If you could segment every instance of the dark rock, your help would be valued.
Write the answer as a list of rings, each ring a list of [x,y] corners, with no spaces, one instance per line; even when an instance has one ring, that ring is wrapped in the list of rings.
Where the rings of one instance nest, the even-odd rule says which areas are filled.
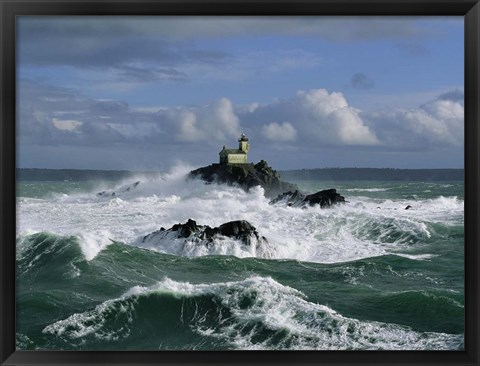
[[[246,245],[251,245],[252,239],[256,239],[257,243],[261,244],[268,241],[265,237],[259,235],[255,227],[245,220],[231,221],[214,228],[207,226],[197,225],[196,221],[190,219],[184,224],[181,223],[173,225],[170,229],[164,229],[163,227],[159,230],[149,234],[143,237],[142,243],[153,241],[160,241],[166,239],[183,239],[197,242],[208,246],[215,238],[228,237],[235,240],[239,240]]]
[[[335,204],[341,203],[345,203],[345,198],[336,192],[336,189],[329,189],[327,190],[323,190],[305,197],[304,202],[308,203],[312,206],[318,203],[322,208],[331,206]]]
[[[110,191],[103,191],[96,194],[99,197],[115,197],[120,194],[123,193],[129,192],[137,187],[140,183],[140,181],[137,181],[132,184],[120,187],[117,192],[112,190]]]
[[[296,185],[282,181],[277,172],[270,167],[265,160],[263,160],[256,164],[214,164],[191,171],[188,176],[190,178],[199,178],[208,183],[218,183],[230,185],[234,185],[240,187],[246,191],[256,186],[261,186],[265,191],[265,196],[270,197],[274,197],[286,191],[298,190]]]
[[[96,195],[100,197],[113,197],[115,196],[115,192],[113,191],[111,192],[103,191],[96,194]]]
[[[305,199],[305,195],[300,192],[299,190],[294,190],[296,191],[291,191],[285,192],[279,195],[274,199],[270,201],[270,204],[274,204],[276,203],[283,202],[287,204],[289,206],[296,205],[300,203]]]
[[[169,229],[169,230],[178,232],[178,236],[183,238],[187,238],[194,233],[199,231],[199,229],[195,221],[191,219],[190,219],[184,224],[177,224],[173,225],[171,229]]]
[[[335,189],[330,189],[324,190],[309,195],[305,195],[298,190],[286,192],[278,196],[269,203],[273,204],[283,202],[290,206],[294,206],[301,207],[319,205],[323,208],[330,207],[333,205],[341,203],[345,203],[344,197],[337,193]]]
[[[407,210],[413,207],[411,205],[407,205],[405,208],[405,210]]]
[[[265,237],[260,237],[255,227],[251,225],[248,221],[242,220],[234,221],[223,224],[218,227],[218,232],[222,235],[239,240],[249,245],[253,236],[259,241],[267,241]],[[215,231],[216,228],[212,229]]]
[[[131,190],[132,189],[136,188],[140,183],[138,180],[137,182],[136,182],[133,184],[129,186],[125,189],[125,192],[127,192]]]

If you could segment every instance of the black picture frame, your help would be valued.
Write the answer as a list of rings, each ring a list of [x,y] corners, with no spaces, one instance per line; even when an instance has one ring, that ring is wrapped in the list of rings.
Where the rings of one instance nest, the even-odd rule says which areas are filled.
[[[479,243],[480,131],[479,127],[480,94],[480,3],[470,0],[392,0],[299,0],[242,0],[225,1],[217,0],[103,0],[99,1],[79,0],[0,0],[1,45],[0,134],[1,143],[0,158],[0,202],[1,210],[0,231],[1,235],[0,254],[0,365],[62,364],[109,365],[113,364],[132,365],[195,365],[199,364],[212,365],[291,365],[296,364],[343,365],[347,364],[370,365],[479,365],[479,293]],[[122,352],[100,351],[15,351],[15,231],[16,216],[15,197],[15,115],[16,80],[15,75],[15,18],[21,15],[272,15],[379,15],[383,16],[398,15],[459,15],[465,18],[465,314],[465,351],[204,351],[129,351]]]

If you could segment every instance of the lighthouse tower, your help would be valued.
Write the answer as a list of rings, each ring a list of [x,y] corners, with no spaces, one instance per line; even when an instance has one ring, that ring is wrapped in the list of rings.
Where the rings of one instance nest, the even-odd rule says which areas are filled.
[[[220,164],[247,164],[247,154],[250,147],[247,136],[243,133],[238,141],[239,143],[239,149],[230,149],[223,146],[223,149],[219,152],[220,158]]]
[[[245,134],[242,134],[240,139],[238,140],[239,142],[239,150],[244,151],[242,152],[248,153],[250,146],[248,142],[249,141]]]

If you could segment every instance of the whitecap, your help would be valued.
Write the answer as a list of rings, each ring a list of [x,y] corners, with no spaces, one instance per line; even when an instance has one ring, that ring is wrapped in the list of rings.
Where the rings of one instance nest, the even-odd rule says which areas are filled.
[[[167,278],[150,287],[134,286],[124,293],[121,297],[107,301],[86,312],[74,314],[67,318],[56,322],[44,328],[42,333],[76,339],[80,339],[91,335],[103,339],[127,338],[134,325],[135,306],[141,297],[157,293],[170,294],[177,298],[209,295],[213,296],[225,307],[229,309],[229,319],[218,318],[218,323],[212,326],[211,322],[206,322],[206,314],[198,314],[188,321],[191,328],[203,336],[217,338],[237,349],[249,349],[350,350],[362,349],[377,350],[426,350],[459,349],[463,344],[463,335],[428,332],[417,332],[406,326],[375,321],[354,319],[342,315],[326,305],[310,302],[302,292],[280,283],[269,277],[253,276],[244,280],[212,284],[181,282]],[[115,322],[116,326],[105,329],[106,317],[120,315],[124,322]],[[269,332],[273,336],[259,340],[257,332]],[[281,339],[274,342],[273,337],[283,331]],[[182,312],[180,308],[177,317],[182,318]],[[249,299],[247,306],[244,299]]]

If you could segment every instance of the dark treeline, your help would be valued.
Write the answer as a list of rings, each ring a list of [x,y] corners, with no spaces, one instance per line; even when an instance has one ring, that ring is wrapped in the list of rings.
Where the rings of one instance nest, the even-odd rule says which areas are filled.
[[[23,168],[16,170],[16,179],[20,181],[78,181],[101,180],[113,181],[131,178],[139,174],[149,176],[154,176],[160,174],[156,172],[134,172],[123,170],[88,170],[66,169],[39,169]]]
[[[464,169],[401,169],[379,168],[323,168],[321,169],[309,169],[282,171],[279,172],[282,178],[287,181],[304,180],[325,180],[334,181],[357,180],[388,181],[464,181]]]

